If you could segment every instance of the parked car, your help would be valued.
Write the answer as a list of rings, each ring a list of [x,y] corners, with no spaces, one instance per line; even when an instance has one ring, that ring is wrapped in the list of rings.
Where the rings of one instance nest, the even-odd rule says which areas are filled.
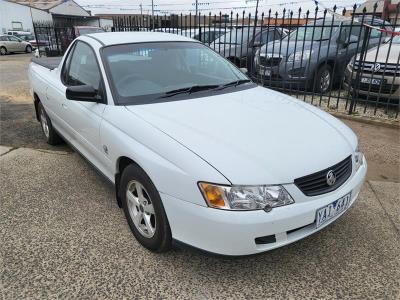
[[[213,42],[218,38],[221,36],[226,34],[226,33],[230,31],[227,29],[215,27],[208,27],[204,28],[201,28],[201,34],[198,28],[192,29],[184,30],[180,33],[184,36],[192,38],[200,41],[206,44],[209,44]]]
[[[198,40],[206,44],[210,44],[212,42],[220,36],[225,34],[229,31],[227,29],[221,28],[208,27],[204,28],[201,28],[201,30],[198,28],[185,29],[183,28],[157,28],[151,31],[158,32],[162,32],[178,34]],[[200,35],[200,30],[201,32],[201,38]]]
[[[38,33],[39,40],[36,40],[34,35],[32,33],[26,34],[28,33],[21,34],[23,33],[18,33],[13,36],[15,36],[26,42],[30,43],[33,48],[33,49],[37,49],[39,47],[43,47],[48,45],[50,43],[44,39],[40,40],[40,36]]]
[[[234,27],[231,31],[226,34],[221,36],[210,45],[211,48],[218,52],[239,67],[245,67],[250,70],[253,64],[254,55],[258,49],[268,42],[281,39],[285,36],[281,29],[276,27],[257,27],[255,30],[255,34],[253,39],[254,27],[248,26],[246,27]]]
[[[374,97],[378,97],[382,99],[391,99],[399,101],[400,97],[400,35],[393,37],[391,41],[389,40],[383,45],[379,47],[375,47],[368,51],[364,59],[360,61],[360,55],[358,55],[351,60],[346,69],[345,76],[345,86],[351,90],[356,89],[359,95]],[[359,81],[357,81],[357,72],[360,72],[359,77]]]
[[[23,35],[27,35],[32,34],[31,32],[27,31],[21,31],[13,30],[9,30],[8,32],[7,30],[7,35],[12,35],[16,36]]]
[[[173,241],[211,252],[227,255],[243,255],[263,252],[288,244],[319,231],[340,217],[356,200],[367,171],[367,164],[359,149],[356,135],[341,121],[313,106],[278,92],[257,86],[235,66],[202,43],[179,35],[150,32],[91,33],[80,37],[72,43],[61,61],[34,58],[28,69],[36,114],[48,144],[55,145],[63,138],[95,166],[115,187],[118,204],[122,207],[133,234],[144,247],[159,252],[169,250]]]
[[[74,28],[75,36],[77,37],[82,35],[96,33],[105,32],[105,30],[100,27],[94,26],[74,26]]]
[[[321,93],[325,93],[331,88],[334,83],[338,83],[342,80],[344,71],[349,61],[361,48],[362,42],[364,35],[364,26],[358,22],[345,21],[328,19],[319,19],[297,29],[281,41],[277,41],[271,42],[262,47],[260,51],[256,54],[254,63],[257,74],[267,79],[275,79],[277,84],[285,84],[313,90]],[[385,35],[381,38],[381,33],[373,28],[370,35],[367,47],[371,48],[384,41]],[[365,17],[364,22],[387,28],[391,28],[390,24],[377,18],[371,19]]]
[[[33,49],[32,45],[28,42],[23,41],[15,36],[11,35],[0,35],[0,55],[5,55],[8,53],[18,52],[22,52],[31,53]]]

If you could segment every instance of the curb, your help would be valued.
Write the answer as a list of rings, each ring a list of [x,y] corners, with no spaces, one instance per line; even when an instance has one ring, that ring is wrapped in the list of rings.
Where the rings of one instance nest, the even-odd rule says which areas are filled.
[[[327,111],[328,112],[334,116],[339,118],[341,119],[359,122],[362,123],[372,125],[379,126],[396,129],[400,129],[400,126],[399,121],[382,120],[371,118],[364,116],[355,116],[337,112]]]

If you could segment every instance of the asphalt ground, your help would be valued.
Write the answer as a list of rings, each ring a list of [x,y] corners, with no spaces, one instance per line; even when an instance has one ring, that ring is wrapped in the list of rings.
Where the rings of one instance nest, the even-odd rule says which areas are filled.
[[[400,157],[400,130],[349,121],[345,121],[357,134],[369,164],[367,180],[356,203],[338,221],[312,236],[287,246],[259,255],[234,259],[209,256],[192,250],[175,249],[165,254],[154,254],[140,246],[131,233],[121,209],[117,206],[111,186],[89,166],[87,162],[65,145],[51,147],[44,143],[39,125],[34,118],[33,109],[27,91],[26,69],[29,57],[25,55],[0,56],[0,161],[0,299],[98,298],[102,299],[139,298],[249,299],[282,298],[311,298],[326,299],[331,298],[400,299]],[[10,71],[20,75],[10,79],[5,78]]]

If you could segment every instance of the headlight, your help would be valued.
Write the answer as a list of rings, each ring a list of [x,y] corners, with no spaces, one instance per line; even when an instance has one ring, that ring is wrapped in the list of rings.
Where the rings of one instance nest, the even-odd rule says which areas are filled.
[[[259,63],[260,51],[260,47],[255,53],[255,57],[254,59],[255,65],[258,65]]]
[[[210,207],[229,210],[258,210],[262,209],[269,211],[275,207],[287,205],[294,203],[294,201],[288,192],[280,185],[269,186],[265,185],[259,186],[224,186],[201,182],[199,185],[201,191],[207,203]]]
[[[310,54],[310,50],[305,50],[303,51],[299,51],[294,53],[290,55],[289,54],[288,60],[289,62],[307,60],[311,57],[310,56],[313,52],[313,50],[312,49]]]
[[[350,61],[348,65],[350,68],[353,68],[355,60],[355,56],[353,56]]]
[[[355,152],[355,171],[357,172],[359,168],[363,165],[364,161],[364,156],[362,152],[360,152],[358,146]]]

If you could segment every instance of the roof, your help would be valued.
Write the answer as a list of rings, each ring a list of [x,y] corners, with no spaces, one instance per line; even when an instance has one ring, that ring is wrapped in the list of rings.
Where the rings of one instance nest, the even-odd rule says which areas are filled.
[[[369,0],[365,2],[358,7],[357,7],[355,12],[358,13],[363,13],[364,8],[366,8],[366,13],[370,13],[374,12],[375,3],[376,5],[377,3],[377,7],[375,11],[377,13],[382,13],[384,5],[384,0],[378,0],[380,1],[374,0]]]
[[[6,1],[23,5],[42,10],[48,10],[53,8],[59,5],[65,1],[62,0],[6,0]]]
[[[120,44],[134,43],[153,42],[179,42],[184,41],[199,42],[197,41],[181,35],[159,32],[105,32],[103,33],[96,33],[88,35],[102,42],[105,46]]]

